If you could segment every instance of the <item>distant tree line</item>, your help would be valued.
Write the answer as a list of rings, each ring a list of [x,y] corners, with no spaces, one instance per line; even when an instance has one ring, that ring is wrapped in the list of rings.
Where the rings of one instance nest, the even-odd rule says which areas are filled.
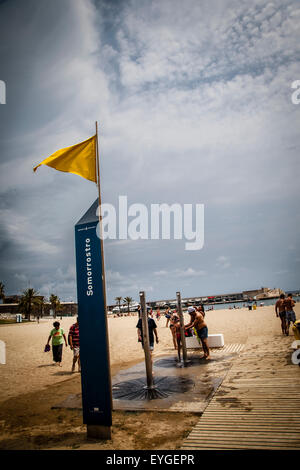
[[[132,297],[127,297],[121,298],[123,297],[119,296],[115,298],[116,303],[117,302],[119,309],[119,313],[121,310],[121,302],[123,301],[127,304],[128,310],[128,315],[130,312],[130,304],[132,303],[133,299]]]
[[[19,312],[23,314],[28,321],[30,321],[32,315],[42,317],[46,301],[43,296],[40,295],[38,291],[33,288],[29,288],[24,291],[18,303]],[[55,319],[57,315],[61,310],[61,305],[59,297],[57,295],[51,294],[49,300],[53,314],[53,316]],[[4,284],[0,280],[0,298],[4,303],[5,299],[5,288]]]

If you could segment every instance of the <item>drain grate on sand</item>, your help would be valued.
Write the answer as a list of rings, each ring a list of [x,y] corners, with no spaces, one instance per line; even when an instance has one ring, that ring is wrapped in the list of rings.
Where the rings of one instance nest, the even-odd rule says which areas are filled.
[[[237,353],[241,352],[244,348],[245,344],[235,343],[232,344],[228,344],[221,348],[211,348],[212,353],[215,354],[220,354]]]

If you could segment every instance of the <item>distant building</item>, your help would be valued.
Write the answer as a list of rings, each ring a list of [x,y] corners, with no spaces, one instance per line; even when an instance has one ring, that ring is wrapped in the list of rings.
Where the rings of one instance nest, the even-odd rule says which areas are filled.
[[[19,308],[19,302],[22,296],[20,295],[13,295],[5,297],[5,303],[0,303],[0,315],[9,313],[12,314],[20,313]],[[78,314],[78,307],[77,303],[73,302],[65,302],[61,301],[60,304],[60,309],[56,313],[56,317],[65,316],[73,316]],[[48,316],[53,315],[50,302],[45,302],[42,306],[33,306],[32,316],[40,315],[41,316]],[[44,297],[42,296],[35,296],[43,301]]]
[[[17,304],[20,300],[22,296],[20,295],[11,295],[9,296],[5,296],[5,298],[4,303],[7,304]]]
[[[243,296],[245,300],[250,299],[260,300],[264,299],[273,298],[279,297],[284,292],[282,289],[278,288],[271,289],[267,287],[263,287],[260,289],[253,290],[247,291],[243,291]]]

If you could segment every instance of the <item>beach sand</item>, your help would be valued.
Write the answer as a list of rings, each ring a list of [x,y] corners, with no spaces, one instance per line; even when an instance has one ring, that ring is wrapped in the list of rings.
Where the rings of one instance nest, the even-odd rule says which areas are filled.
[[[0,326],[0,339],[6,343],[6,364],[0,366],[0,448],[51,448],[51,442],[55,448],[63,448],[136,449],[151,448],[155,444],[156,448],[169,449],[176,448],[187,433],[200,417],[189,414],[180,414],[181,430],[171,439],[171,432],[178,417],[176,413],[165,413],[159,417],[159,413],[143,413],[133,414],[114,412],[113,425],[114,436],[112,441],[105,443],[97,443],[96,447],[89,447],[85,440],[85,428],[82,424],[81,413],[73,411],[51,410],[51,406],[59,402],[70,394],[80,392],[80,373],[71,374],[72,350],[64,347],[62,368],[52,365],[52,353],[43,352],[53,321],[44,319],[39,324],[35,322]],[[274,306],[265,306],[250,311],[246,308],[208,311],[205,318],[210,334],[219,333],[224,335],[225,345],[231,343],[244,343],[253,336],[274,337],[274,341],[280,341],[281,337],[280,319],[275,316]],[[137,340],[136,324],[137,316],[108,318],[110,354],[112,374],[144,359],[144,354],[140,344]],[[154,357],[176,353],[173,346],[170,330],[166,326],[165,316],[157,322],[159,339],[159,344],[155,344]],[[75,318],[62,318],[61,325],[67,335],[70,325],[74,323]],[[159,440],[152,438],[150,443],[148,432],[152,425],[156,436],[160,436]],[[296,304],[296,317],[300,318],[300,304]],[[141,422],[145,430],[145,440],[142,439]],[[41,437],[47,428],[47,440]],[[133,430],[136,426],[139,430],[138,436]],[[58,438],[51,441],[51,433]],[[59,434],[62,423],[64,432]],[[186,324],[190,316],[185,314]]]

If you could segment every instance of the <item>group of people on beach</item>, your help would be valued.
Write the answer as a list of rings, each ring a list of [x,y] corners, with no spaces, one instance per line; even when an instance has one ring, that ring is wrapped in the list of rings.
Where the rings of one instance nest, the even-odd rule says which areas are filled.
[[[201,343],[203,351],[203,356],[206,360],[210,359],[210,352],[208,344],[208,329],[207,325],[204,320],[205,316],[205,312],[203,304],[202,304],[197,307],[188,307],[187,311],[190,316],[190,320],[188,324],[184,325],[185,336],[189,336],[192,335],[192,331],[193,329],[197,338]],[[182,346],[181,329],[180,321],[176,310],[170,320],[171,325],[170,326],[173,338],[176,339],[176,343],[174,340],[174,346],[178,353],[178,358],[180,362],[180,351]]]
[[[78,369],[79,373],[81,369],[80,360],[80,348],[79,333],[79,329],[78,316],[76,322],[70,327],[68,335],[68,343],[64,330],[60,326],[60,322],[56,321],[53,324],[53,328],[50,333],[45,347],[45,351],[50,350],[50,340],[52,340],[52,350],[54,365],[62,366],[62,361],[63,345],[64,341],[67,348],[69,343],[70,348],[73,352],[73,361],[72,365],[71,372],[75,372],[76,363],[78,363]]]
[[[63,343],[73,351],[73,360],[71,372],[75,371],[76,362],[78,365],[78,371],[80,371],[80,352],[79,329],[78,316],[76,322],[70,327],[68,335],[68,342],[65,334],[58,321],[54,322],[45,347],[45,351],[50,350],[50,342],[52,339],[52,350],[54,363],[61,367],[62,361]],[[210,352],[208,344],[208,329],[205,320],[205,311],[203,303],[196,307],[188,307],[187,312],[190,316],[190,321],[185,325],[183,325],[185,336],[192,336],[192,329],[203,349],[203,358],[207,360],[210,359]],[[275,305],[275,315],[281,319],[281,327],[283,335],[289,335],[290,323],[297,323],[294,309],[295,303],[292,294],[281,294]],[[172,311],[169,306],[164,313],[166,320],[166,327],[170,329],[173,342],[174,348],[178,353],[178,361],[181,362],[181,355],[182,343],[180,317],[176,309]],[[153,317],[154,313],[151,308],[148,312],[148,321],[149,339],[151,355],[154,348],[154,338],[159,342],[157,330],[157,325]],[[142,327],[141,308],[139,308],[139,319],[136,326],[138,335],[138,341],[143,345],[143,334]],[[162,316],[159,310],[159,308],[155,315],[158,322]]]
[[[190,316],[190,320],[188,324],[184,325],[185,336],[191,336],[191,330],[193,329],[197,338],[202,345],[203,351],[203,356],[206,360],[210,359],[210,352],[208,344],[208,330],[207,325],[204,320],[205,312],[203,304],[202,304],[197,307],[188,307],[187,311]],[[168,307],[164,314],[166,319],[166,327],[169,326],[173,341],[174,348],[178,353],[178,361],[181,362],[181,352],[182,344],[180,319],[176,309],[173,311]],[[150,309],[148,312],[148,320],[149,340],[151,355],[154,348],[154,336],[156,339],[157,344],[158,342],[157,326],[153,317],[153,313]],[[138,341],[142,343],[143,347],[143,342],[142,319],[140,317],[136,326],[138,337]]]
[[[50,350],[50,341],[52,341],[52,350],[54,365],[62,366],[63,343],[73,351],[73,360],[71,372],[75,371],[76,362],[78,365],[78,371],[80,371],[80,352],[79,329],[78,316],[76,322],[70,327],[67,340],[64,330],[60,327],[60,322],[56,321],[53,324],[53,328],[50,332],[45,348],[45,352]],[[204,320],[205,314],[203,303],[197,307],[188,307],[187,311],[190,316],[190,322],[184,326],[185,335],[190,337],[192,329],[194,329],[194,333],[202,345],[203,351],[203,358],[210,359],[210,352],[208,344],[208,330],[207,325]],[[180,319],[177,310],[172,310],[168,307],[165,312],[166,326],[170,328],[174,348],[178,353],[178,359],[180,363],[182,344]],[[151,355],[154,348],[154,338],[159,342],[157,330],[157,325],[153,317],[153,312],[151,309],[148,313],[148,325],[150,349]],[[142,321],[140,313],[137,325],[138,341],[143,344]],[[161,317],[160,312],[156,313],[156,318],[158,321]]]
[[[288,336],[289,332],[290,324],[296,322],[296,316],[294,310],[295,302],[293,298],[292,294],[288,294],[287,297],[282,293],[277,301],[275,305],[275,310],[276,316],[280,318],[281,324],[282,333]]]

